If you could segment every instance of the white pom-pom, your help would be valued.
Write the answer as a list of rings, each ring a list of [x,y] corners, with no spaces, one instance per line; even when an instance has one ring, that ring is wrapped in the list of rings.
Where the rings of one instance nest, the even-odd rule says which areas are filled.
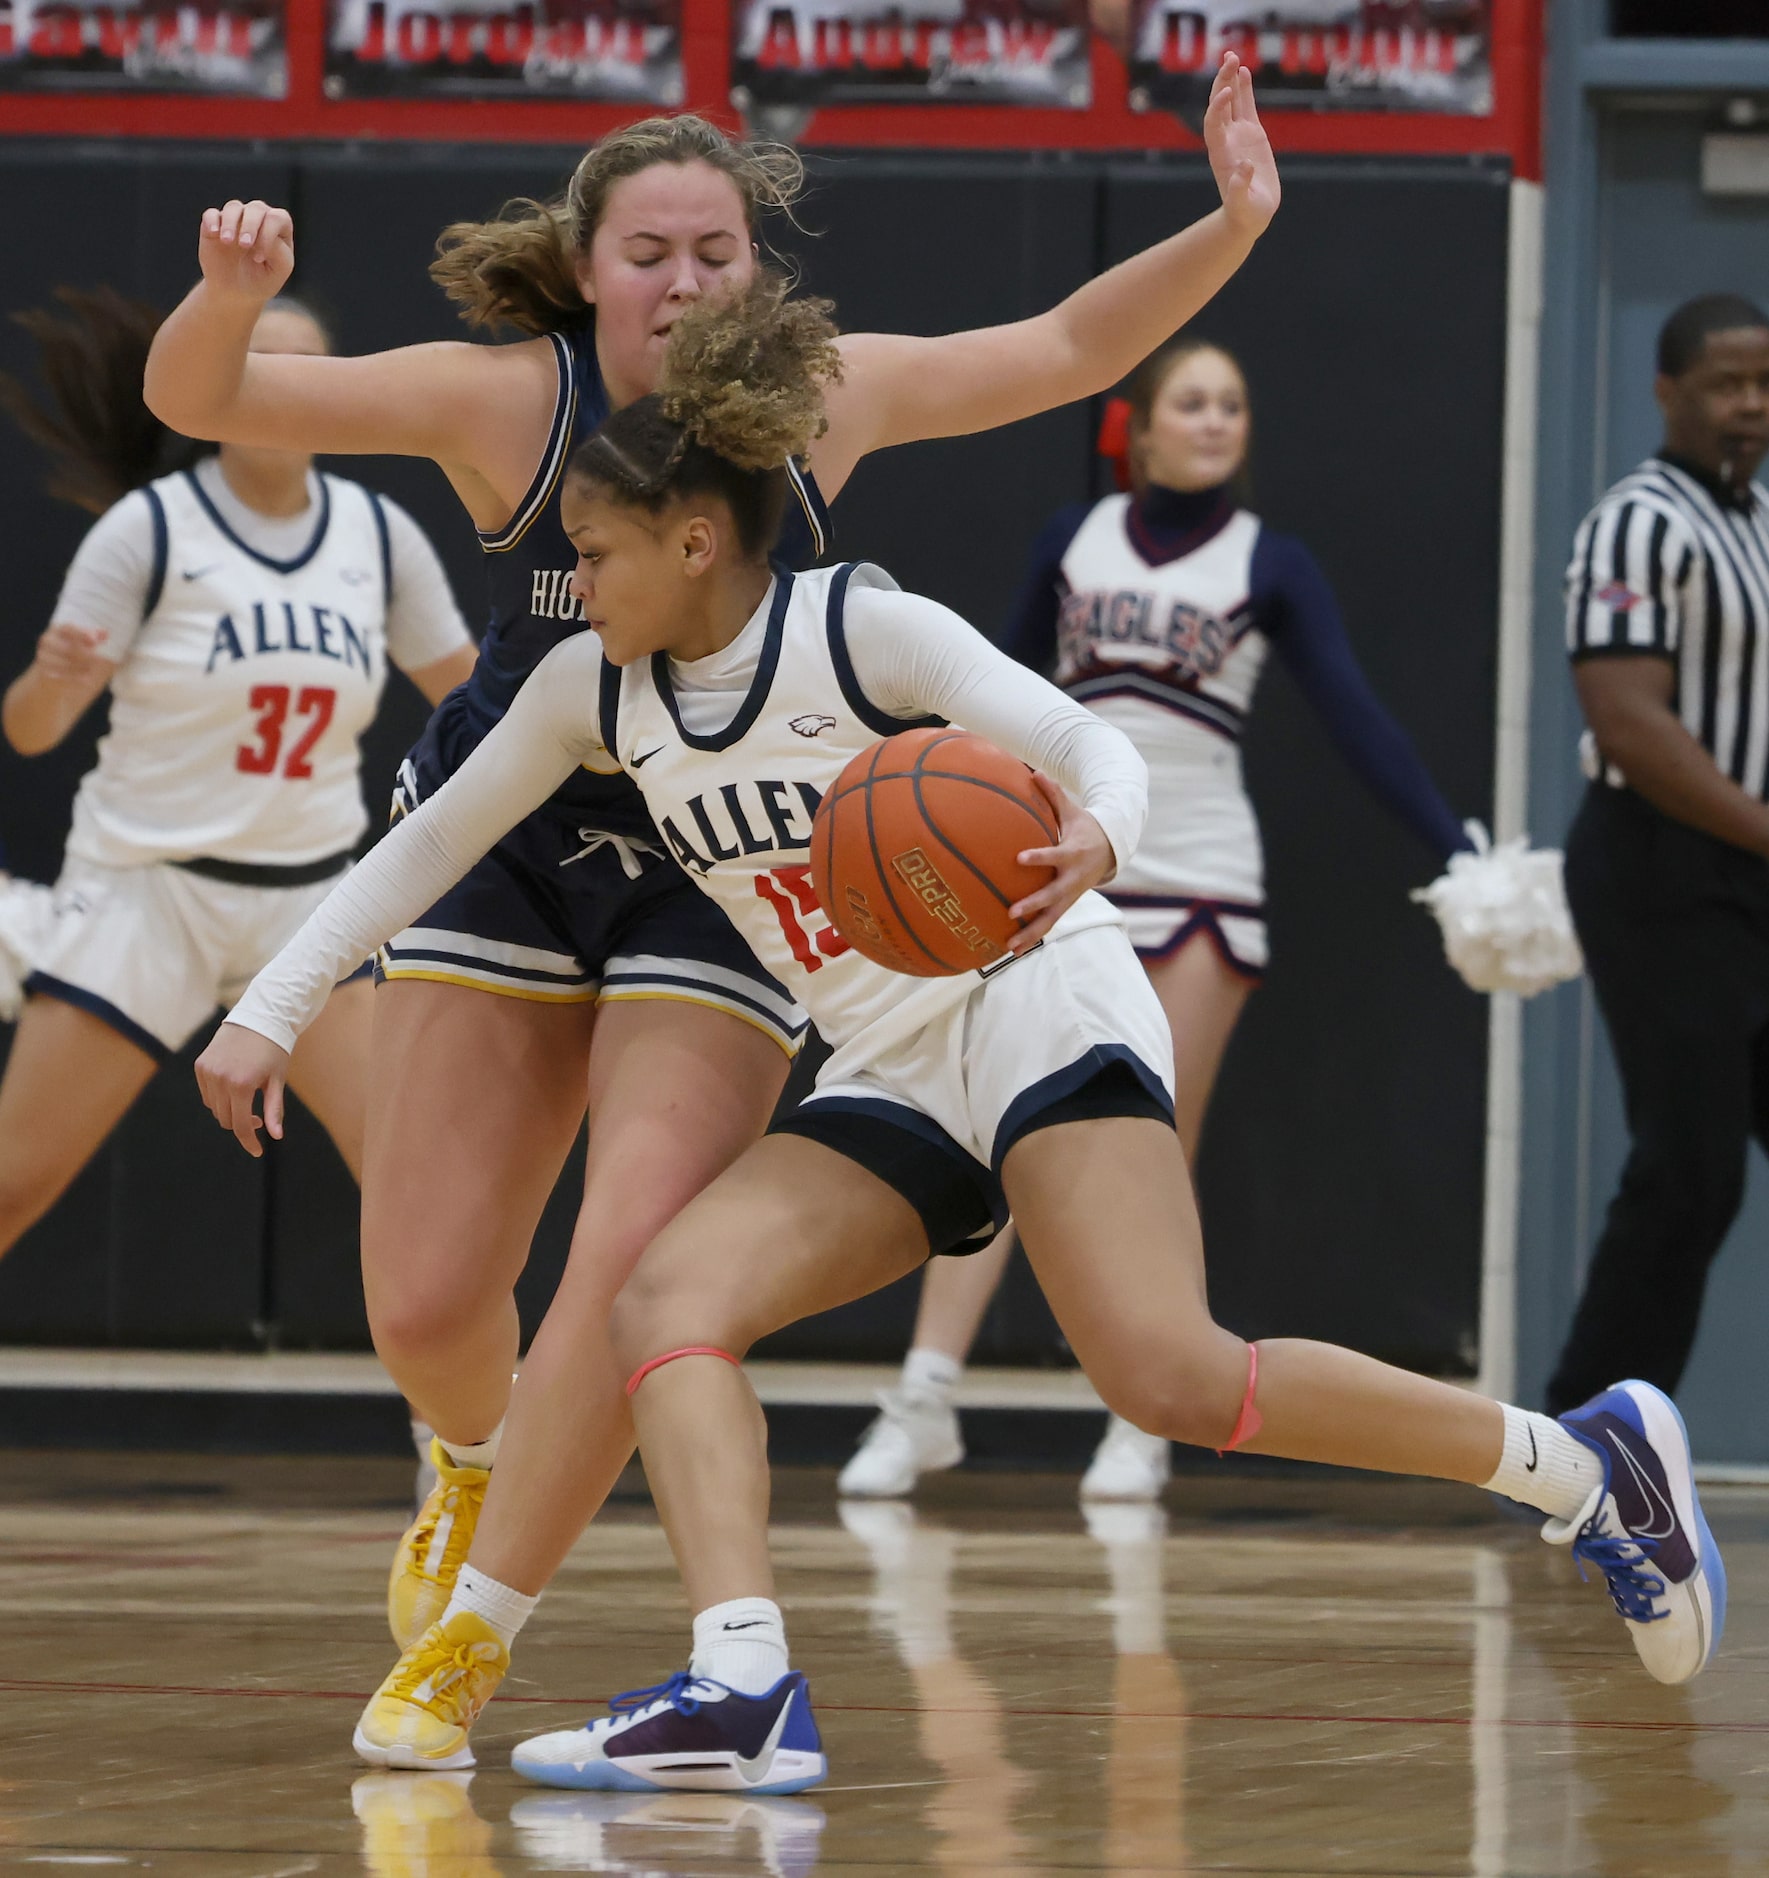
[[[35,883],[19,881],[0,872],[0,1022],[15,1022],[21,1005],[23,983],[33,969],[51,917],[52,889]]]
[[[1494,847],[1479,822],[1466,824],[1476,850],[1453,855],[1443,876],[1411,896],[1429,907],[1439,922],[1449,963],[1475,991],[1508,991],[1527,996],[1581,974],[1584,963],[1566,903],[1559,850],[1531,850],[1523,837]]]

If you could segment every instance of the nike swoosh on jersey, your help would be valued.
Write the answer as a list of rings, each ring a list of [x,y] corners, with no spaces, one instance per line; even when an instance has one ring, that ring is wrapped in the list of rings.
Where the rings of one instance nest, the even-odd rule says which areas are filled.
[[[206,565],[194,570],[181,570],[182,578],[187,581],[194,581],[219,570],[220,563]]]
[[[632,758],[628,767],[635,770],[640,767],[661,751],[665,746],[659,745],[641,754],[637,754]]]

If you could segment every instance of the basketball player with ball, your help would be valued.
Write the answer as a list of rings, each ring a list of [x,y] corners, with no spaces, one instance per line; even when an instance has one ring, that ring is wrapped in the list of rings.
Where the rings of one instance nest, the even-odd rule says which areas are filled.
[[[580,764],[622,764],[682,867],[811,1016],[833,1051],[807,1101],[701,1193],[648,1246],[615,1303],[612,1328],[648,1477],[695,1615],[689,1668],[613,1702],[609,1715],[519,1747],[515,1769],[544,1785],[796,1792],[827,1771],[804,1676],[792,1669],[768,1559],[766,1425],[738,1360],[758,1336],[886,1285],[933,1256],[981,1243],[1010,1208],[1046,1297],[1091,1379],[1111,1408],[1172,1440],[1480,1484],[1544,1511],[1544,1536],[1601,1570],[1647,1670],[1664,1682],[1688,1681],[1712,1656],[1724,1618],[1725,1574],[1695,1494],[1687,1438],[1668,1398],[1626,1382],[1555,1422],[1324,1344],[1275,1338],[1251,1346],[1212,1323],[1191,1186],[1173,1125],[1170,1033],[1116,910],[1094,890],[1133,852],[1148,804],[1143,760],[1116,728],[993,648],[956,615],[861,564],[793,576],[768,564],[793,458],[815,438],[838,356],[823,313],[763,276],[737,297],[690,307],[672,332],[662,390],[620,409],[572,455],[561,504],[589,630],[558,646],[459,771],[385,838],[256,981],[197,1066],[207,1102],[246,1145],[338,968],[399,929]],[[468,1732],[508,1668],[511,1643],[536,1600],[468,1565],[441,1619],[407,1649],[358,1722],[357,1752],[381,1766],[454,1769],[473,1764]]]

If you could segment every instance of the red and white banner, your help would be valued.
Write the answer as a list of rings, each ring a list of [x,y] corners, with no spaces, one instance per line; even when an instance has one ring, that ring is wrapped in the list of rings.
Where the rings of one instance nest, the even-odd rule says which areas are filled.
[[[328,0],[325,90],[328,98],[396,97],[564,98],[675,105],[684,101],[679,0]]]
[[[1086,109],[1092,101],[1086,0],[798,0],[740,0],[734,11],[733,84],[741,105],[813,107],[830,104],[949,101]]]
[[[1222,53],[1232,48],[1253,73],[1261,104],[1275,108],[1426,111],[1488,116],[1493,108],[1490,0],[1134,0],[1130,47],[1131,103],[1136,109],[1167,108],[1188,115],[1201,111]]]
[[[288,87],[283,0],[74,0],[0,0],[0,92],[182,92],[283,98]]]

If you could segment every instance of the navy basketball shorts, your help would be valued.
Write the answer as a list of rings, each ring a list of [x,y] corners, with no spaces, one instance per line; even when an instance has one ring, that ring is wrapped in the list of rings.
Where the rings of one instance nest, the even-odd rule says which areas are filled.
[[[1172,1040],[1164,1013],[1118,920],[1063,933],[932,1010],[927,1021],[904,1036],[889,1013],[832,1053],[804,1102],[770,1131],[811,1138],[864,1167],[898,1191],[920,1215],[931,1254],[975,1252],[1007,1222],[999,1171],[1009,1151],[1029,1134],[1061,1123],[1116,1115],[1174,1123]]]
[[[726,1012],[764,1032],[789,1056],[798,1052],[808,1024],[802,1009],[760,964],[722,911],[692,883],[649,831],[618,833],[583,827],[572,812],[549,804],[518,825],[412,925],[390,940],[377,959],[378,980],[444,982],[522,1000],[563,1004],[651,1000],[685,1002]],[[448,774],[429,732],[401,767],[392,810],[397,820],[439,787]]]

